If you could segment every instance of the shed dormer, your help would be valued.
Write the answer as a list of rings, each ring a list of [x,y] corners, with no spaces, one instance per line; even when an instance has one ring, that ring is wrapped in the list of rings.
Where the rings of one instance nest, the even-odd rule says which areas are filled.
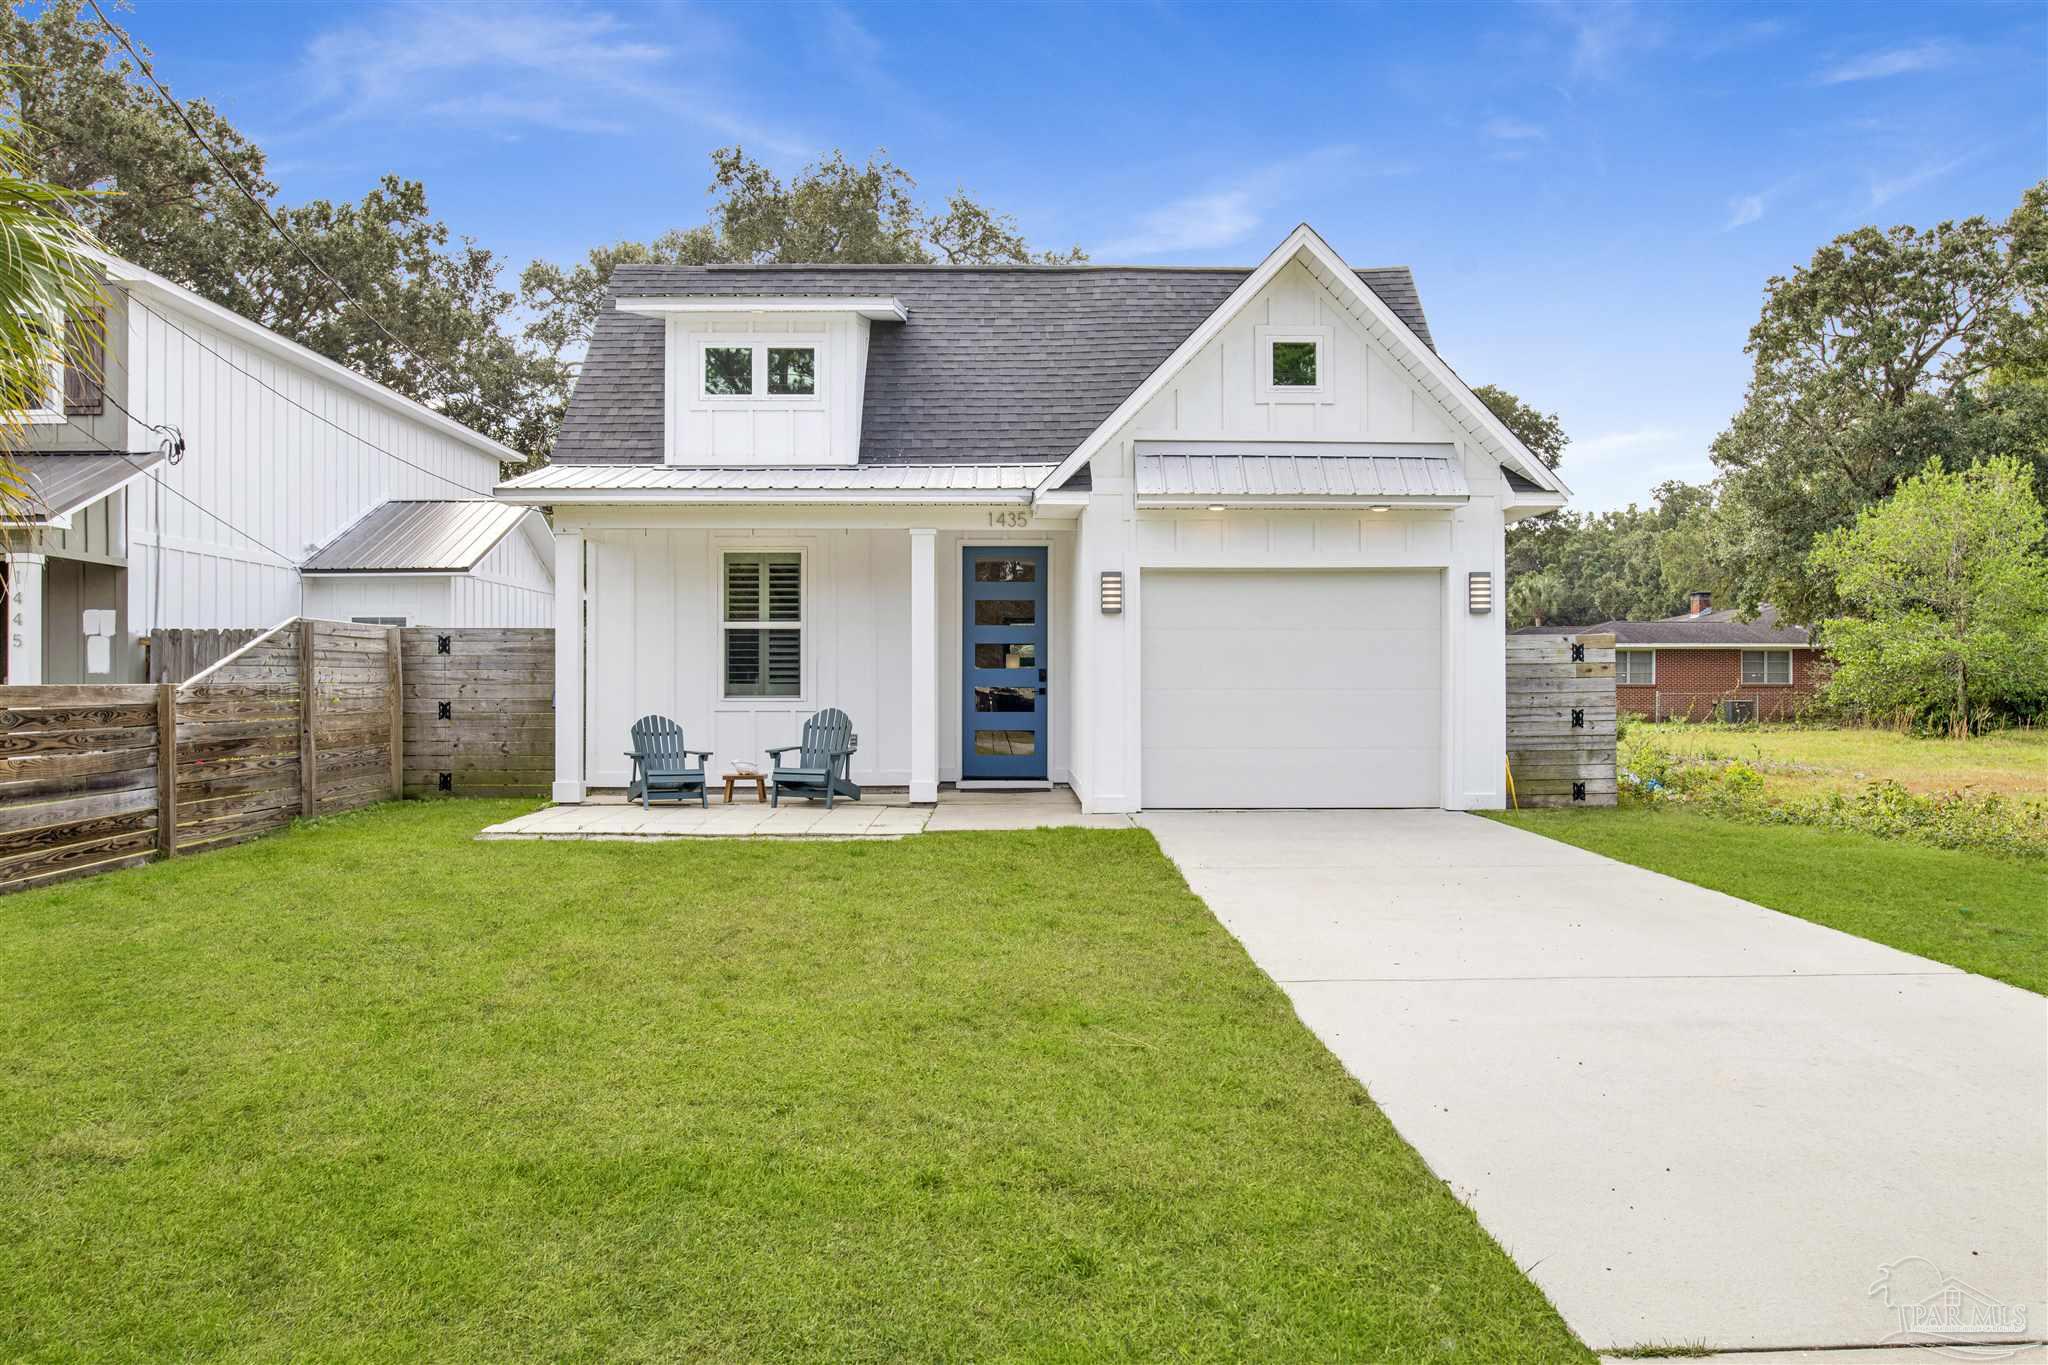
[[[909,313],[895,298],[773,296],[620,298],[619,311],[660,318],[664,323],[664,457],[667,463],[687,465],[853,465],[859,460],[870,329],[875,322],[901,325]]]

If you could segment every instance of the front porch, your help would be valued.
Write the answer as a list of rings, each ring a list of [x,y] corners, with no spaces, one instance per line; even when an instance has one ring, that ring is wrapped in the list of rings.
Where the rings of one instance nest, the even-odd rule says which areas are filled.
[[[936,804],[913,804],[906,788],[867,789],[861,801],[838,800],[829,812],[821,801],[789,798],[778,807],[759,802],[749,790],[727,805],[715,793],[708,808],[693,803],[661,803],[644,809],[617,791],[592,791],[581,805],[557,805],[483,829],[477,837],[486,840],[655,840],[676,838],[892,839],[920,833],[977,830],[1016,830],[1048,827],[1129,828],[1134,823],[1128,815],[1086,814],[1069,789],[1060,786],[1050,791],[1009,792],[944,789]]]

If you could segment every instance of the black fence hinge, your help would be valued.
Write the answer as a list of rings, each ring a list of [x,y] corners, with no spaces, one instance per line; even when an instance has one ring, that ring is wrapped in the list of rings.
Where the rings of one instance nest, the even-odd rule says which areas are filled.
[[[1583,802],[1586,798],[1586,787],[1584,782],[1573,782],[1571,789],[1571,799],[1576,802]]]
[[[438,776],[437,791],[452,793],[452,773],[442,771]]]
[[[1570,648],[1570,660],[1576,663],[1585,661],[1585,646],[1581,643],[1573,643]]]
[[[452,720],[452,701],[443,700],[438,703],[437,716],[439,720]]]
[[[437,639],[437,653],[441,655],[452,655],[452,636],[448,634],[438,634]]]
[[[1573,708],[1571,712],[1570,722],[1571,728],[1578,729],[1585,727],[1585,714],[1583,708]]]

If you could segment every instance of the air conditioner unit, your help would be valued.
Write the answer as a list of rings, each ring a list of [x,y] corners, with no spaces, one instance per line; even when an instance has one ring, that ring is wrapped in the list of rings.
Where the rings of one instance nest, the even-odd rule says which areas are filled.
[[[1757,702],[1752,699],[1725,699],[1718,703],[1719,718],[1723,723],[1734,724],[1756,723],[1757,717]]]

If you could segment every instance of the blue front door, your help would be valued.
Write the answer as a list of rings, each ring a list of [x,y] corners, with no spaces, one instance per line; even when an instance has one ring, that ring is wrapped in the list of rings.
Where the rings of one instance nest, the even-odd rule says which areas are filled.
[[[1047,775],[1047,550],[1042,547],[988,547],[963,550],[963,748],[961,773],[964,779],[1044,779]]]

